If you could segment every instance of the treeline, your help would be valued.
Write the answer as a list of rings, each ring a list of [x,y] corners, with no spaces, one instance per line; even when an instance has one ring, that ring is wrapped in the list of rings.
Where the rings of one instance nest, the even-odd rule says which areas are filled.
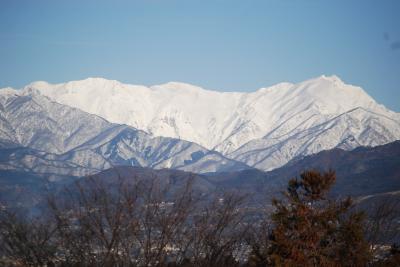
[[[247,205],[245,196],[234,193],[225,193],[209,198],[193,190],[193,181],[189,180],[177,188],[155,179],[121,179],[112,184],[93,178],[84,179],[61,193],[48,197],[47,211],[33,218],[8,209],[2,209],[0,219],[0,264],[7,266],[207,266],[400,266],[400,249],[395,245],[386,248],[380,239],[388,237],[394,239],[398,233],[395,212],[399,210],[398,203],[385,202],[368,215],[356,210],[350,198],[335,200],[328,198],[328,193],[335,181],[335,172],[320,173],[315,171],[307,171],[290,181],[283,197],[272,201],[273,212]]]

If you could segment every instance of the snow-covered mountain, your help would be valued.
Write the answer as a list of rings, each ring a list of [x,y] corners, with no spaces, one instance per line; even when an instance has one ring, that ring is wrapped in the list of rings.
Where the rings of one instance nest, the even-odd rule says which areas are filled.
[[[35,82],[22,89],[23,94],[38,94],[46,96],[61,104],[77,108],[86,112],[97,115],[113,123],[129,125],[152,135],[175,138],[196,143],[208,149],[220,152],[227,157],[264,170],[270,170],[281,166],[296,157],[300,157],[336,147],[350,149],[360,146],[376,146],[400,139],[400,114],[393,112],[378,104],[359,87],[346,84],[336,76],[323,76],[297,84],[283,83],[249,93],[211,91],[187,84],[173,82],[161,85],[149,87],[124,84],[117,81],[95,78],[58,84],[51,84],[44,82]]]
[[[392,142],[399,139],[399,122],[390,118],[363,108],[356,108],[328,120],[311,126],[305,129],[299,129],[295,128],[284,135],[274,138],[272,133],[262,138],[253,140],[247,143],[235,151],[228,155],[232,158],[244,162],[253,167],[265,170],[271,170],[284,165],[294,158],[314,154],[321,151],[336,148],[341,148],[347,150],[351,150],[360,146],[364,146],[371,147]]]
[[[156,168],[171,168],[196,172],[205,172],[237,170],[249,168],[245,164],[229,159],[217,152],[208,150],[200,145],[183,140],[165,137],[154,137],[145,132],[126,125],[113,124],[98,116],[87,113],[81,110],[57,103],[36,92],[20,91],[9,90],[0,90],[0,169],[29,171],[40,173],[79,176],[100,171],[118,165],[138,166]]]

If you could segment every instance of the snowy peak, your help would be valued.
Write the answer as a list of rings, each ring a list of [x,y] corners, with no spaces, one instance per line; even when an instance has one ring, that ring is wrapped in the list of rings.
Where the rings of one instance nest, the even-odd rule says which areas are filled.
[[[2,96],[17,95],[21,93],[21,90],[17,90],[10,87],[5,87],[7,88],[1,88],[0,91],[0,96]]]
[[[47,90],[53,88],[57,88],[64,87],[68,88],[79,87],[83,86],[86,87],[101,87],[99,88],[110,87],[117,85],[115,84],[121,85],[123,84],[115,80],[109,80],[104,78],[96,77],[90,77],[83,80],[74,81],[70,81],[65,83],[53,84],[49,83],[46,81],[37,81],[30,83],[27,87],[35,88],[41,90]]]
[[[362,88],[346,84],[336,76],[323,76],[297,84],[293,89],[292,93],[294,97],[297,97],[310,103],[320,104],[322,112],[331,113],[341,113],[353,108],[359,107],[370,108],[374,108],[377,104]]]
[[[168,83],[157,85],[151,86],[150,88],[154,90],[164,90],[179,91],[183,91],[180,93],[185,93],[189,92],[191,93],[203,91],[209,91],[207,90],[202,88],[191,84],[179,82],[168,82]]]

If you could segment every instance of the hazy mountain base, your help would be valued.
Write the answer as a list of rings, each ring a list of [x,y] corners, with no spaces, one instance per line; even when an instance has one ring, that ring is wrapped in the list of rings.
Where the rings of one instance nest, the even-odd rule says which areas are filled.
[[[255,204],[268,202],[272,197],[277,196],[285,189],[289,179],[295,177],[304,170],[309,169],[323,170],[334,169],[337,174],[337,179],[331,194],[336,197],[349,195],[361,200],[376,195],[381,195],[380,200],[387,193],[400,190],[400,140],[389,144],[372,148],[359,148],[352,151],[346,151],[338,149],[323,152],[300,159],[295,160],[283,167],[270,172],[263,172],[255,169],[235,172],[200,174],[168,169],[156,170],[148,168],[122,166],[97,173],[93,176],[103,180],[115,181],[120,177],[128,180],[138,176],[142,179],[157,177],[173,186],[177,181],[181,182],[190,179],[194,180],[194,189],[205,195],[213,192],[232,191],[247,195],[250,203]],[[1,192],[2,199],[7,201],[12,206],[25,206],[29,208],[38,204],[45,195],[48,189],[57,190],[79,178],[78,176],[69,176],[52,173],[45,174],[26,169],[17,171],[13,170],[0,170]]]

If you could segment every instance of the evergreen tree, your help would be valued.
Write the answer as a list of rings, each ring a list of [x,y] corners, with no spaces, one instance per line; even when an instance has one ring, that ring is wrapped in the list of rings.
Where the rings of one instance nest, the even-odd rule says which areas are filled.
[[[306,171],[301,174],[299,179],[290,179],[284,201],[273,199],[273,204],[276,209],[272,216],[273,227],[270,238],[270,245],[267,252],[270,264],[274,266],[365,266],[370,258],[368,242],[364,239],[364,214],[356,212],[351,212],[352,202],[350,198],[338,201],[328,200],[327,195],[337,176],[332,170],[322,174],[316,171]]]

